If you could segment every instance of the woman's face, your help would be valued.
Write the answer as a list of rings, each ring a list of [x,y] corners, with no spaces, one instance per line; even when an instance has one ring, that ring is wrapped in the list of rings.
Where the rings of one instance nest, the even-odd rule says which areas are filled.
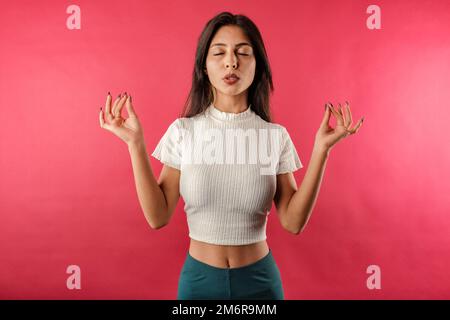
[[[253,81],[255,73],[256,61],[250,41],[239,26],[222,26],[216,33],[211,42],[206,59],[206,72],[212,85],[215,87],[218,95],[222,94],[235,96],[240,94],[249,88]],[[231,72],[236,74],[240,79],[233,84],[226,83],[223,78]]]

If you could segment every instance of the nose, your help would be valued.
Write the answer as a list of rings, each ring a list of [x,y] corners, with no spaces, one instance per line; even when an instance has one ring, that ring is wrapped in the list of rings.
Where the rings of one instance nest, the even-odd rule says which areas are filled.
[[[231,56],[231,59],[227,59],[226,62],[226,66],[227,70],[231,65],[235,70],[238,66],[238,62],[236,57],[233,53]]]
[[[236,69],[237,67],[237,63],[228,64],[227,62],[226,68],[228,69],[230,65],[234,68],[232,69]]]

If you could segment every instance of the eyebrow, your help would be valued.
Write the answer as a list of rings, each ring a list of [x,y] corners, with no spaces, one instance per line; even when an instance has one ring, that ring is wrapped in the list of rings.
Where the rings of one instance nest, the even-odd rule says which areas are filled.
[[[248,43],[246,42],[242,42],[240,43],[239,43],[234,46],[239,47],[240,47],[244,45],[252,46]],[[222,43],[216,43],[212,45],[211,46],[211,47],[218,46],[226,46],[226,44]]]

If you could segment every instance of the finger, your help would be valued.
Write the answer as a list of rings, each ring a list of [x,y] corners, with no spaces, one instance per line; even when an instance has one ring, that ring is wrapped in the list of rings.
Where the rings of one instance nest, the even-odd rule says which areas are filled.
[[[340,103],[338,103],[338,107],[337,110],[341,116],[343,116],[342,112],[342,108]]]
[[[348,127],[350,127],[352,123],[352,117],[349,103],[346,100],[346,108],[348,123]]]
[[[110,92],[108,92],[108,93],[105,104],[105,109],[104,113],[106,116],[107,120],[111,122],[112,118],[111,109],[111,102],[112,98],[110,94]]]
[[[342,118],[344,122],[344,126],[346,122],[346,119],[343,113],[342,107],[340,103],[338,103],[338,111]]]
[[[116,113],[117,106],[121,99],[121,93],[119,93],[119,94],[116,98],[113,105],[112,110],[112,117],[115,117]]]
[[[100,109],[99,118],[100,126],[101,128],[109,130],[109,125],[106,123],[105,122],[102,109]]]
[[[325,105],[325,111],[324,116],[321,123],[321,127],[323,127],[328,128],[329,120],[331,115],[331,111],[329,106],[327,102]]]
[[[121,112],[123,107],[125,103],[128,98],[127,93],[126,95],[126,91],[118,103],[116,107],[116,113],[115,113],[117,117],[121,115]]]
[[[350,134],[354,134],[354,133],[358,132],[358,131],[362,124],[364,119],[364,117],[360,119],[356,125],[352,130],[348,130],[350,131]]]
[[[349,129],[348,128],[350,127],[348,113],[346,108],[345,111],[343,107],[342,107],[340,103],[339,104],[339,110],[341,115],[344,120],[344,124],[345,128]]]
[[[329,105],[331,106],[331,110],[334,116],[336,117],[337,125],[341,125],[342,126],[344,125],[343,120],[341,116],[338,111],[335,110],[334,107],[330,101]]]
[[[131,96],[131,94],[126,101],[126,106],[127,112],[129,117],[135,117],[137,116],[132,105]]]

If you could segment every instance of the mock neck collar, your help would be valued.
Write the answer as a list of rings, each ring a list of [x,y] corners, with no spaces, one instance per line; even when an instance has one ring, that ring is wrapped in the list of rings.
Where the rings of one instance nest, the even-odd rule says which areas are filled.
[[[221,120],[230,121],[237,121],[252,118],[255,113],[254,112],[251,108],[251,105],[248,106],[246,110],[238,113],[226,112],[222,111],[215,107],[213,103],[211,103],[209,107],[207,109],[210,115],[217,119]]]

